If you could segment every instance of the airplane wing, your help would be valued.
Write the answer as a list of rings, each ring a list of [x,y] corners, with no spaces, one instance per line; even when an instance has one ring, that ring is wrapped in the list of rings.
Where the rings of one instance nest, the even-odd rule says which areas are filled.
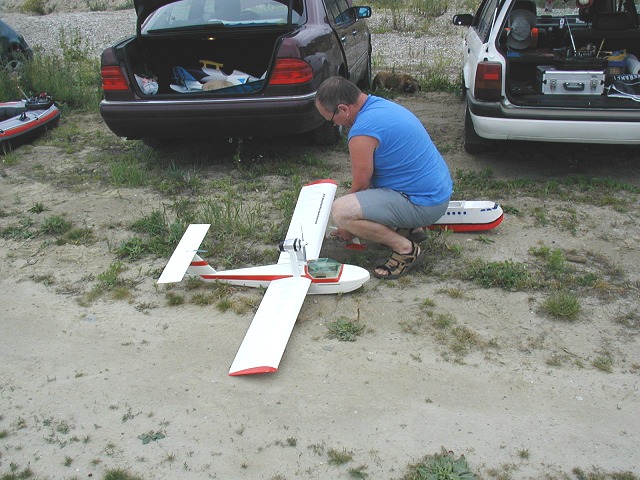
[[[324,239],[333,201],[337,188],[337,182],[330,179],[325,179],[302,186],[287,234],[286,239],[303,238],[307,243],[306,250],[308,259],[317,259]],[[289,263],[289,253],[282,252],[277,263]]]
[[[229,375],[234,376],[261,373],[267,373],[276,371],[311,283],[310,279],[303,277],[290,277],[272,281],[267,289],[264,297],[230,368]]]
[[[164,269],[157,283],[161,284],[166,283],[180,282],[183,278],[190,264],[209,228],[211,224],[190,224]]]

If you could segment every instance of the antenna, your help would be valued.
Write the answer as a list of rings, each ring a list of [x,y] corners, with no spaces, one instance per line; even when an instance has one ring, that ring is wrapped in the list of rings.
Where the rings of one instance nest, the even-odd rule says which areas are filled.
[[[23,96],[25,100],[28,100],[29,98],[22,89],[18,86],[17,87],[19,91],[20,91]]]

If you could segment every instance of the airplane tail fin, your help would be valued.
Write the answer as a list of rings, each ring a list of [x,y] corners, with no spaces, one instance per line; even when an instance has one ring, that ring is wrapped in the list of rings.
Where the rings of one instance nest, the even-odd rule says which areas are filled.
[[[195,254],[187,269],[186,273],[195,276],[201,277],[202,280],[205,275],[211,275],[217,273],[215,269],[213,268],[204,260],[197,254]]]
[[[202,269],[209,267],[206,273],[210,273],[212,269],[197,255],[198,249],[211,224],[190,224],[164,269],[157,283],[169,283],[180,282],[187,272],[199,275],[203,273]]]

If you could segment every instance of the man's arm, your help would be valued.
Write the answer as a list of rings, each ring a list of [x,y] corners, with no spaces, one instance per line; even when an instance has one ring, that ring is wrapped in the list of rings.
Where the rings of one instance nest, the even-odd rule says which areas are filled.
[[[349,142],[349,149],[352,167],[352,184],[350,192],[353,193],[371,188],[371,181],[374,169],[374,152],[380,142],[372,137],[363,135],[353,137]]]

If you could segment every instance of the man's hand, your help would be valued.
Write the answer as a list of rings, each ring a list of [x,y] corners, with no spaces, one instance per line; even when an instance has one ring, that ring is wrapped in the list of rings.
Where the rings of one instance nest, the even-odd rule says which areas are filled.
[[[331,228],[334,229],[330,232],[330,236],[339,238],[345,241],[346,242],[352,242],[355,237],[354,235],[349,232],[339,228],[333,227]]]

